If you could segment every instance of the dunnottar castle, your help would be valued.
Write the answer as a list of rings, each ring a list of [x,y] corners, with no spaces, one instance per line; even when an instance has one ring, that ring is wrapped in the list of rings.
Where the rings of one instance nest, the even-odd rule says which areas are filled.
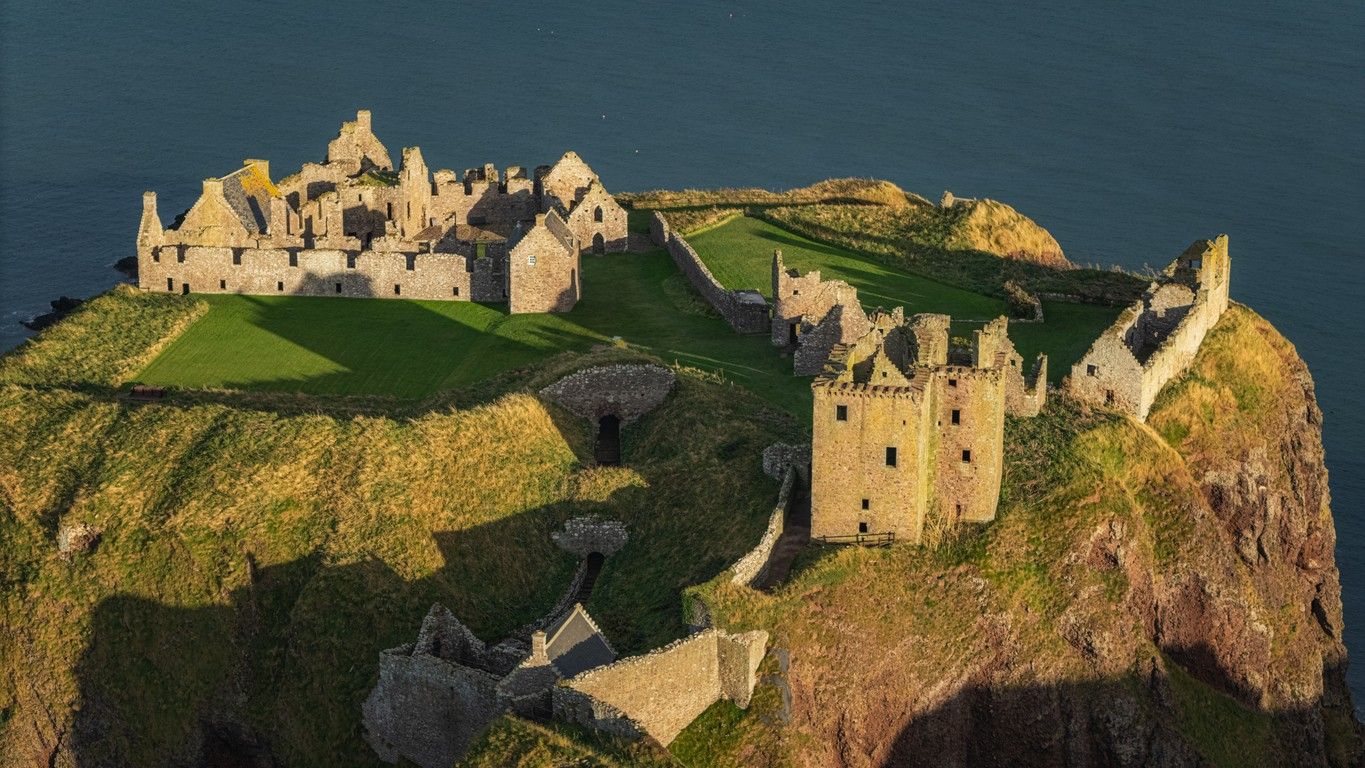
[[[181,293],[227,293],[406,298],[507,303],[511,313],[570,311],[582,294],[580,252],[625,251],[628,240],[626,214],[587,165],[572,151],[530,175],[523,167],[508,167],[501,175],[491,163],[458,176],[452,170],[429,171],[419,147],[404,148],[398,168],[373,131],[370,112],[361,110],[328,145],[325,163],[307,163],[299,172],[274,183],[267,160],[248,160],[232,174],[204,180],[200,199],[168,227],[162,227],[154,191],[145,193],[137,243],[140,288]]]
[[[1038,416],[1049,399],[1047,356],[1026,361],[1009,338],[1009,318],[971,318],[970,338],[955,338],[950,316],[864,308],[853,285],[788,268],[778,250],[771,259],[771,301],[757,291],[722,287],[685,238],[656,210],[649,231],[697,292],[737,334],[763,335],[791,357],[794,375],[814,377],[810,446],[773,445],[763,455],[764,470],[781,484],[764,536],[728,570],[733,583],[765,589],[783,578],[794,552],[811,540],[857,544],[930,543],[957,525],[995,520],[1003,475],[1006,420]],[[163,228],[153,192],[146,192],[137,242],[140,286],[148,291],[305,295],[505,302],[512,313],[570,311],[582,294],[580,254],[628,250],[627,215],[588,166],[572,152],[530,174],[520,167],[430,172],[418,148],[405,148],[397,169],[362,110],[327,147],[326,161],[275,182],[264,160],[248,160],[232,174],[204,181],[202,195],[188,211]],[[381,653],[377,684],[364,703],[366,737],[382,759],[450,766],[491,720],[505,712],[567,721],[626,737],[649,737],[665,745],[719,699],[747,707],[769,639],[763,630],[734,635],[711,625],[706,607],[690,606],[693,634],[641,656],[619,660],[611,642],[583,607],[605,560],[627,543],[624,524],[591,516],[571,519],[552,539],[581,563],[556,605],[540,619],[493,645],[483,643],[443,606],[433,606],[414,641]],[[1230,268],[1226,236],[1193,243],[1096,339],[1054,393],[1144,420],[1164,385],[1185,371],[1228,305]],[[621,462],[619,430],[666,402],[676,383],[673,370],[657,365],[613,365],[580,370],[541,390],[541,396],[599,428],[598,463]],[[1031,296],[1033,311],[1014,322],[1041,321],[1042,302]]]

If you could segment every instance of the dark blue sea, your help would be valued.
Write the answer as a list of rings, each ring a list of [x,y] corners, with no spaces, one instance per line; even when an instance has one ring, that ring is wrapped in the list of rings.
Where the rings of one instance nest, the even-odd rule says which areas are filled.
[[[1356,2],[1282,3],[1242,0],[1212,2],[855,4],[822,2],[550,3],[215,3],[78,3],[8,0],[0,12],[0,350],[26,336],[18,321],[39,313],[57,295],[88,296],[116,282],[113,261],[132,253],[142,190],[157,190],[165,221],[194,202],[202,178],[230,172],[246,157],[267,157],[277,178],[322,155],[340,123],[365,106],[390,150],[419,144],[432,167],[538,165],[575,148],[613,191],[731,185],[782,188],[849,174],[885,178],[934,199],[943,191],[1004,199],[1049,228],[1075,262],[1161,267],[1193,240],[1226,232],[1232,241],[1234,297],[1265,315],[1293,341],[1312,367],[1323,409],[1355,697],[1365,703],[1365,405],[1361,343],[1365,328],[1365,5]]]

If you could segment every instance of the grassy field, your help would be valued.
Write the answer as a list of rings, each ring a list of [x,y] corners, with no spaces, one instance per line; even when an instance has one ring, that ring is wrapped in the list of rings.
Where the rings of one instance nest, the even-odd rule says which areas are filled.
[[[781,248],[785,264],[803,272],[819,269],[825,279],[841,279],[856,287],[865,308],[904,306],[908,312],[939,312],[954,316],[954,334],[965,337],[984,321],[1009,312],[1005,301],[930,280],[841,247],[815,241],[754,218],[740,217],[687,238],[714,274],[728,288],[757,288],[771,299],[771,250]],[[1103,329],[1113,322],[1121,307],[1045,301],[1043,324],[1012,323],[1009,334],[1027,362],[1040,352],[1048,354],[1050,379],[1057,384]]]
[[[469,385],[505,371],[526,367],[564,350],[582,350],[617,339],[666,360],[717,373],[791,412],[803,414],[810,402],[808,382],[791,376],[791,362],[775,353],[765,336],[738,336],[700,300],[661,250],[643,254],[584,256],[585,297],[569,315],[507,315],[504,307],[461,302],[210,295],[192,297],[209,305],[209,310],[137,376],[141,381],[181,387],[221,387],[348,395],[377,394],[411,398]]]

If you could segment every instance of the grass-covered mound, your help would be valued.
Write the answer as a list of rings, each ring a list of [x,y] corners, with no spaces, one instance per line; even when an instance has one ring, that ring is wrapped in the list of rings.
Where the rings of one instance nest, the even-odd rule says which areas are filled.
[[[620,652],[636,653],[683,634],[681,590],[709,578],[753,544],[765,524],[777,485],[761,473],[759,451],[771,441],[793,437],[794,421],[736,387],[682,368],[676,390],[659,410],[624,430],[625,468],[590,468],[589,425],[534,397],[532,391],[585,364],[643,358],[620,348],[548,358],[530,370],[487,384],[469,407],[451,408],[454,395],[410,407],[401,417],[327,398],[173,394],[163,403],[132,406],[116,392],[156,345],[200,310],[202,303],[118,291],[84,306],[79,314],[0,362],[0,599],[6,629],[0,640],[0,764],[47,764],[54,751],[79,763],[151,765],[194,760],[198,738],[245,731],[264,740],[285,765],[356,765],[376,762],[360,735],[360,703],[374,681],[379,650],[410,640],[431,602],[442,601],[483,637],[493,641],[547,609],[566,585],[575,564],[548,537],[568,516],[592,512],[625,520],[632,538],[607,564],[589,607]],[[56,551],[57,531],[77,522],[100,529],[94,549],[65,558]],[[130,329],[115,316],[135,309],[140,322]]]

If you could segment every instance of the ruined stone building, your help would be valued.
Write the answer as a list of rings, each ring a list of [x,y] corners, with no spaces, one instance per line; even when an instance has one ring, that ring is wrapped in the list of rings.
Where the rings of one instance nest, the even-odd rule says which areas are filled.
[[[1166,268],[1139,300],[1125,309],[1072,368],[1066,384],[1070,394],[1082,400],[1120,410],[1144,421],[1162,387],[1191,364],[1208,330],[1216,323],[1228,306],[1230,267],[1226,234],[1212,241],[1198,240]]]
[[[139,285],[148,291],[419,298],[509,303],[511,312],[557,312],[570,310],[581,295],[580,252],[623,251],[627,245],[627,214],[604,189],[596,174],[572,151],[531,174],[517,166],[500,173],[491,163],[458,176],[451,170],[429,171],[419,147],[404,148],[398,168],[372,130],[370,112],[361,110],[328,145],[325,163],[306,163],[299,172],[273,183],[266,160],[247,160],[241,168],[220,178],[205,179],[199,200],[166,228],[161,224],[154,192],[145,192],[138,236]]]
[[[959,522],[985,522],[995,518],[1003,467],[1004,415],[1036,416],[1046,397],[1046,356],[1040,355],[1029,374],[1007,334],[1008,320],[1002,316],[976,331],[968,349],[950,345],[950,317],[925,313],[906,319],[900,308],[892,312],[875,311],[869,318],[870,330],[854,342],[835,346],[827,366],[812,383],[814,401],[811,477],[811,537],[835,541],[923,541],[926,530],[943,530]]]
[[[837,280],[822,281],[820,271],[812,271],[803,276],[796,270],[785,268],[780,250],[775,250],[772,263],[772,291],[771,340],[774,346],[792,349],[795,375],[813,375],[820,372],[835,345],[852,343],[866,334],[870,328],[870,322],[858,299],[857,290],[845,282]]]

